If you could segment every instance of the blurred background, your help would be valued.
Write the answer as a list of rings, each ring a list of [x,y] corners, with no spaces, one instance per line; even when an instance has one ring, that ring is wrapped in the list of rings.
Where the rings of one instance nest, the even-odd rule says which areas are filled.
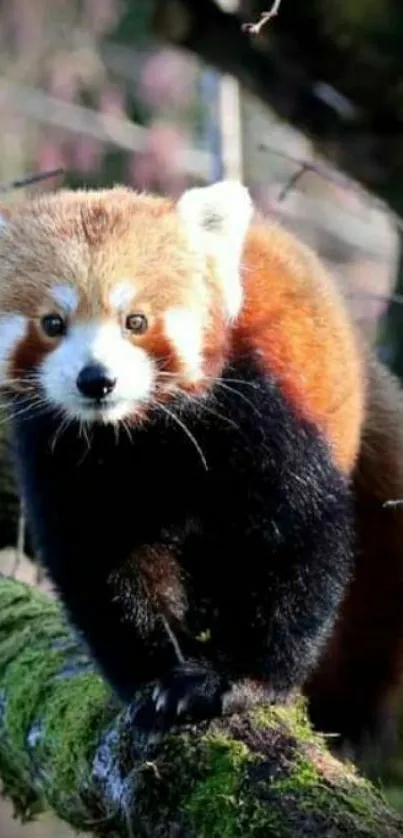
[[[401,238],[403,106],[402,10],[396,0],[283,0],[271,9],[278,12],[264,23],[261,17],[271,4],[230,0],[42,0],[0,1],[0,183],[32,173],[63,167],[64,175],[24,189],[4,190],[0,200],[6,207],[32,191],[68,186],[109,186],[118,182],[176,197],[188,185],[208,183],[222,177],[240,177],[249,187],[259,209],[282,222],[317,250],[342,286],[358,321],[385,360],[401,377],[403,373]],[[0,802],[0,838],[61,838],[72,833],[51,816],[24,827],[13,820],[9,804]],[[15,490],[2,453],[0,481],[0,545],[3,549],[16,542],[20,518]],[[8,570],[14,560],[9,550],[2,550],[0,569]]]

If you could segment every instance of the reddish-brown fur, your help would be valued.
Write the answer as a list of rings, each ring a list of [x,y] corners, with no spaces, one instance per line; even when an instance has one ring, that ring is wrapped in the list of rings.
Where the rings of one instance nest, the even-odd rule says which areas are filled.
[[[46,355],[50,347],[46,345],[44,338],[35,322],[30,322],[28,328],[27,334],[23,341],[18,345],[12,359],[12,367],[10,375],[14,388],[24,390],[33,388],[33,376],[30,375],[37,365]],[[15,382],[21,382],[20,389]]]
[[[166,548],[162,548],[160,544],[136,549],[135,556],[125,564],[125,576],[133,576],[133,579],[141,579],[141,584],[147,587],[147,599],[153,612],[168,617],[171,623],[183,623],[186,610],[186,594],[180,568],[175,556]],[[122,573],[117,573],[117,580],[121,579]],[[113,573],[110,579],[113,583]]]
[[[283,390],[300,415],[311,420],[320,427],[332,446],[336,461],[343,471],[349,472],[356,460],[365,402],[364,374],[360,350],[344,307],[323,269],[311,251],[279,227],[274,226],[267,229],[262,226],[252,230],[248,236],[244,257],[244,280],[246,292],[246,303],[235,330],[235,341],[238,346],[251,345],[261,353],[263,362],[277,375]]]

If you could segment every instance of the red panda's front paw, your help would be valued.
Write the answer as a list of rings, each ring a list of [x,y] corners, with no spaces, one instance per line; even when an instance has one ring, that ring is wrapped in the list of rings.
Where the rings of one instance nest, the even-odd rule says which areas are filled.
[[[181,724],[190,724],[208,720],[221,715],[223,698],[228,688],[228,682],[221,676],[213,671],[195,663],[184,663],[175,668],[163,679],[157,684],[149,697],[140,703],[139,708],[135,708],[133,720],[135,725],[144,731],[162,731]]]

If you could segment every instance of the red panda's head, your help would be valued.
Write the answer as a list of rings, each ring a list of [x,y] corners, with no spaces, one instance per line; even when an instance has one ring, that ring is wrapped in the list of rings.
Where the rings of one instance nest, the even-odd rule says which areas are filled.
[[[64,191],[35,199],[6,219],[0,230],[0,387],[7,391],[21,392],[37,401],[43,399],[67,417],[90,422],[114,422],[143,416],[153,405],[181,394],[206,393],[223,360],[230,327],[242,307],[241,259],[245,235],[252,215],[252,204],[246,189],[237,183],[223,182],[208,187],[188,189],[176,203],[160,197],[139,194],[124,188],[95,191]]]

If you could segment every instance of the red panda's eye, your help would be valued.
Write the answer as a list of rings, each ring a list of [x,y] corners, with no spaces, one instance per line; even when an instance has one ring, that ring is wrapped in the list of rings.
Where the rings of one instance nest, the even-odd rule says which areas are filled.
[[[41,318],[41,325],[42,329],[47,336],[51,338],[59,337],[65,334],[66,330],[66,324],[63,318],[58,314],[49,314]]]
[[[126,319],[125,326],[126,330],[131,332],[135,334],[143,334],[147,330],[148,326],[148,322],[146,317],[142,314],[130,314]]]

